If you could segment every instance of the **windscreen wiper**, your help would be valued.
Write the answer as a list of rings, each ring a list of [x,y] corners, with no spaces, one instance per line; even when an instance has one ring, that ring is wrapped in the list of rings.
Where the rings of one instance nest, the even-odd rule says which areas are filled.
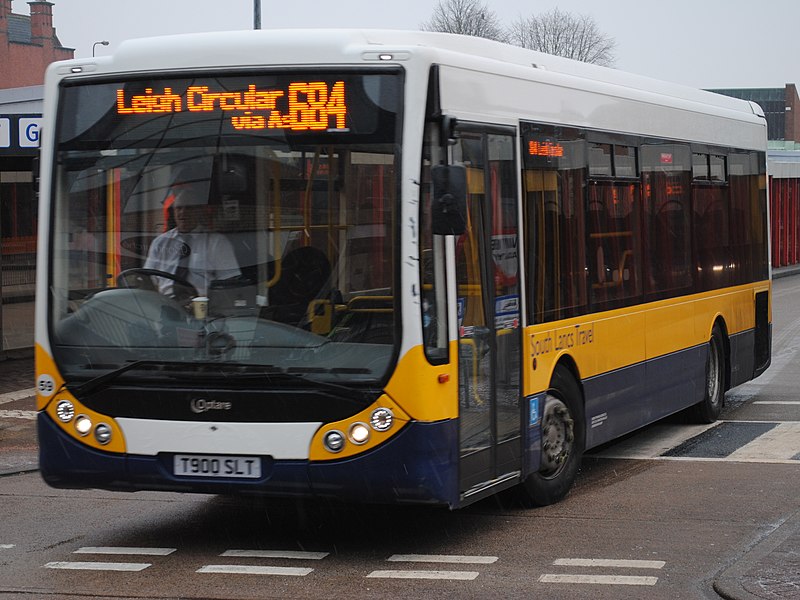
[[[121,367],[91,379],[74,387],[67,385],[67,389],[75,396],[79,398],[88,395],[102,387],[106,387],[109,383],[126,372],[133,369],[145,366],[163,365],[163,363],[151,360],[138,360],[129,363]]]

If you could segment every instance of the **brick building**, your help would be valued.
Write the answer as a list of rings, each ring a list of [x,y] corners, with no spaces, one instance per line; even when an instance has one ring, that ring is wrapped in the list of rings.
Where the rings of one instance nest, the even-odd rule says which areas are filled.
[[[14,88],[39,85],[43,83],[45,69],[51,62],[74,58],[74,49],[63,47],[57,36],[53,23],[53,3],[39,0],[27,2],[30,7],[30,15],[21,15],[12,13],[12,0],[0,0],[0,89]]]

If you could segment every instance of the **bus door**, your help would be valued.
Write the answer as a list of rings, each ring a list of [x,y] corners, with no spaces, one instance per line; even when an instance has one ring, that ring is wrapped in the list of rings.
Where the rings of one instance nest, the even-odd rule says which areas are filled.
[[[505,128],[479,128],[460,125],[452,158],[452,164],[463,164],[467,170],[467,208],[465,233],[456,239],[455,266],[457,293],[460,445],[460,493],[464,499],[516,478],[521,471],[520,352],[521,311],[518,244],[517,173],[514,130]]]

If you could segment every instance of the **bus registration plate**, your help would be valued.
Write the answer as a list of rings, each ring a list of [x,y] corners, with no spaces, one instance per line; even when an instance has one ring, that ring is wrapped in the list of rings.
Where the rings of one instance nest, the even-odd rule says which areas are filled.
[[[261,478],[261,458],[251,456],[205,455],[184,455],[180,454],[174,456],[174,474],[180,476],[238,478]]]

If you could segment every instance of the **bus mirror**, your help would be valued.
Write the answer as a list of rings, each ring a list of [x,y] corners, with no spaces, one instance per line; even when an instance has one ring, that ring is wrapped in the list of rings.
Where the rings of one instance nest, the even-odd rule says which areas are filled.
[[[431,209],[432,231],[434,235],[460,235],[464,233],[466,228],[466,169],[462,166],[448,166],[440,165],[432,167],[431,172],[433,183],[433,197]]]

